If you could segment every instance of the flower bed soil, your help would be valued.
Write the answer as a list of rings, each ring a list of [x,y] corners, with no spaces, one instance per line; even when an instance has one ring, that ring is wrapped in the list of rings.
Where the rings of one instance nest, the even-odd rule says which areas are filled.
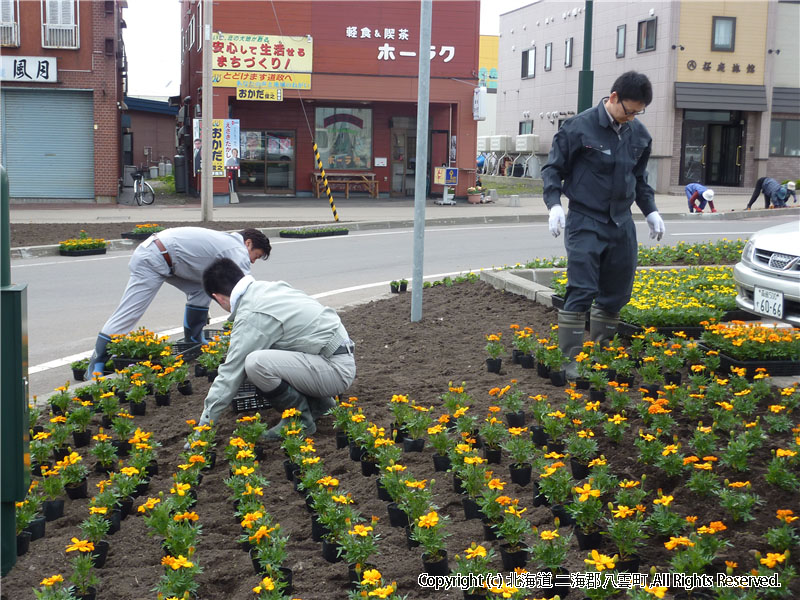
[[[511,322],[545,333],[555,320],[555,311],[480,283],[439,286],[424,291],[423,321],[409,323],[411,294],[397,295],[342,312],[343,319],[356,345],[358,377],[347,394],[357,396],[368,418],[387,428],[392,420],[387,404],[393,394],[404,394],[421,404],[435,406],[440,413],[440,395],[447,391],[449,381],[463,382],[475,400],[474,415],[483,418],[491,401],[487,391],[516,377],[526,394],[547,394],[560,402],[564,393],[530,371],[512,363],[506,353],[500,375],[487,373],[484,350],[486,333],[501,332],[509,339]],[[778,526],[775,509],[796,507],[796,497],[762,482],[771,449],[789,443],[789,434],[771,437],[750,460],[751,470],[739,475],[720,467],[717,472],[734,480],[750,479],[766,503],[753,511],[755,521],[735,524],[714,502],[700,501],[684,487],[684,478],[666,478],[653,468],[637,463],[632,441],[641,423],[631,410],[631,428],[619,447],[599,435],[600,448],[616,476],[637,479],[647,472],[646,489],[675,495],[674,508],[683,515],[697,515],[699,525],[722,519],[729,529],[721,534],[733,544],[718,557],[738,561],[740,574],[755,566],[750,550],[769,551],[762,536],[767,527]],[[229,475],[226,461],[221,460],[203,476],[196,507],[203,529],[195,558],[205,571],[199,576],[201,599],[251,600],[258,580],[248,556],[236,543],[241,531],[223,481]],[[321,555],[321,544],[312,540],[310,515],[303,500],[283,474],[283,453],[275,443],[268,448],[260,467],[271,484],[265,491],[265,505],[289,537],[287,566],[294,570],[294,597],[310,600],[344,597],[348,569],[344,563],[328,564]],[[381,537],[375,563],[387,581],[398,581],[398,592],[412,598],[461,599],[462,592],[423,590],[416,583],[422,565],[419,548],[408,550],[404,530],[389,526],[385,502],[377,498],[374,477],[364,477],[345,449],[337,450],[330,418],[324,418],[314,438],[327,473],[341,480],[340,489],[351,492],[362,515],[382,518],[376,527]],[[109,538],[111,551],[105,567],[99,570],[98,598],[121,600],[156,598],[153,589],[162,572],[160,540],[149,537],[142,517],[135,513],[123,521],[121,530]],[[67,500],[64,517],[48,524],[45,538],[36,541],[2,582],[2,600],[29,600],[42,578],[56,573],[69,574],[64,550],[71,537],[80,535],[77,525],[88,513],[87,500]],[[188,429],[184,419],[199,418],[208,383],[205,378],[193,378],[194,395],[174,398],[171,406],[157,408],[151,396],[146,416],[136,418],[136,425],[154,432],[153,438],[163,445],[158,452],[160,473],[151,480],[149,496],[168,490]],[[448,546],[451,568],[455,567],[454,554],[461,554],[473,541],[498,548],[500,541],[484,542],[481,521],[464,519],[460,495],[454,494],[449,473],[435,473],[428,444],[423,452],[404,455],[403,462],[418,479],[429,479],[441,512],[450,516]],[[533,507],[531,484],[523,488],[509,482],[507,455],[495,471],[506,482],[508,495],[519,498],[532,525],[552,527],[553,517],[548,507]],[[668,571],[668,552],[657,538],[642,549],[642,573],[654,565],[661,571]],[[228,411],[218,425],[217,445],[220,456],[235,424],[235,415]],[[571,571],[586,571],[585,552],[579,552],[575,539],[564,566]],[[694,424],[679,419],[678,433],[686,440]],[[604,538],[601,552],[615,554],[610,542]],[[91,473],[89,483],[92,491],[101,476]],[[502,571],[499,552],[491,568]],[[279,416],[269,410],[268,419],[273,424]],[[568,598],[582,598],[582,593],[574,589]],[[794,597],[800,597],[798,582],[793,582]]]

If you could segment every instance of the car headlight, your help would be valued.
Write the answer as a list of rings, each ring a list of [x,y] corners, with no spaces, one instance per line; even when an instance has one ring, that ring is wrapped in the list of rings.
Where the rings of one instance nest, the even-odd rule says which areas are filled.
[[[748,240],[742,252],[742,259],[744,262],[748,262],[752,263],[755,251],[755,246],[752,241],[753,240]]]

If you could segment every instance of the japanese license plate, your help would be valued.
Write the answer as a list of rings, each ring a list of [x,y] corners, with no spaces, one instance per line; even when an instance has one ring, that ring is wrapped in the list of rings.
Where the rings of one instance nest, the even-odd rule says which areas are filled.
[[[754,287],[754,311],[764,315],[779,319],[783,318],[783,309],[784,301],[782,292],[772,290],[758,287]]]

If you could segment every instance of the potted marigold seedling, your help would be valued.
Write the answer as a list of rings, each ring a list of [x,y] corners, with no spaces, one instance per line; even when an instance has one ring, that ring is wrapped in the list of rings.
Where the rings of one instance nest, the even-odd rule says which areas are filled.
[[[88,540],[83,540],[73,537],[70,544],[66,549],[67,553],[75,552],[76,553],[71,560],[72,572],[70,579],[73,585],[73,592],[80,598],[94,597],[95,590],[96,586],[99,581],[97,577],[94,573],[94,561],[93,554],[95,550],[94,544]]]
[[[418,452],[423,450],[425,440],[424,435],[433,420],[430,414],[432,407],[426,407],[413,403],[410,406],[411,412],[404,424],[408,437],[403,440],[403,447],[405,452]]]
[[[492,388],[489,392],[490,396],[494,396],[499,402],[501,406],[505,411],[505,416],[509,427],[524,427],[525,423],[524,400],[524,393],[518,389],[517,380],[513,379],[508,386],[501,388]]]
[[[585,484],[573,487],[573,502],[566,506],[567,511],[575,522],[575,531],[581,551],[600,547],[601,539],[599,532],[599,522],[603,514],[603,505],[599,498],[603,491],[593,487],[593,478]]]
[[[607,505],[610,515],[605,516],[604,521],[608,537],[614,542],[620,559],[617,565],[617,570],[623,571],[638,572],[639,558],[637,551],[648,537],[645,526],[644,511],[636,507],[619,504],[615,506],[610,501]]]
[[[498,536],[505,541],[499,546],[504,570],[512,571],[516,568],[523,568],[528,562],[528,551],[525,544],[525,537],[531,530],[531,524],[524,515],[526,508],[519,508],[518,500],[514,499],[511,504],[505,507],[502,520],[495,526]]]
[[[449,453],[455,445],[455,441],[448,433],[442,423],[440,417],[439,422],[427,429],[428,439],[436,452],[433,457],[434,466],[436,471],[447,471],[451,463]]]
[[[495,415],[499,413],[500,408],[496,406],[489,406],[489,413],[484,421],[479,428],[478,432],[483,442],[483,449],[484,457],[491,463],[499,464],[501,457],[501,445],[508,435],[505,425]]]
[[[554,575],[564,573],[563,565],[572,539],[572,534],[563,534],[559,532],[560,521],[556,517],[553,529],[543,529],[533,528],[534,541],[529,548],[533,561],[537,567],[546,569]],[[558,592],[554,587],[549,590],[543,590],[547,598]],[[561,591],[562,597],[565,592]]]
[[[501,368],[502,362],[500,355],[504,352],[504,347],[502,343],[502,333],[488,334],[485,337],[487,341],[486,348],[489,357],[486,361],[488,372],[499,373]]]
[[[528,427],[508,427],[508,437],[502,444],[502,448],[509,453],[511,460],[511,464],[509,465],[511,482],[524,486],[528,484],[531,479],[532,467],[531,458],[534,454],[535,445],[528,432]]]
[[[117,459],[118,454],[117,449],[112,443],[112,438],[104,432],[102,427],[97,434],[91,438],[96,442],[89,451],[97,460],[95,472],[106,473],[112,470]]]
[[[413,526],[412,538],[420,543],[424,551],[422,558],[424,571],[431,575],[447,575],[450,571],[449,567],[445,540],[449,535],[446,531],[445,525],[449,518],[445,515],[440,515],[432,506],[429,512],[415,519]]]
[[[95,546],[92,554],[94,568],[101,568],[104,566],[110,544],[104,539],[108,533],[110,526],[109,521],[101,514],[92,513],[79,524],[82,535]]]
[[[492,572],[490,566],[495,554],[494,550],[472,542],[469,548],[465,549],[463,555],[455,555],[455,560],[457,567],[455,573],[462,575],[465,579],[470,577],[469,581],[479,581],[481,577],[484,579]],[[485,588],[481,586],[475,586],[464,589],[465,596],[470,593],[473,597],[485,594]]]

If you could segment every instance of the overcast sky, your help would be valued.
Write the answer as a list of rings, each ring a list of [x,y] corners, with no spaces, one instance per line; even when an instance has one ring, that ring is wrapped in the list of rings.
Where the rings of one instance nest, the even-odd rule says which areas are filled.
[[[178,95],[180,91],[180,5],[178,0],[128,0],[128,8],[123,12],[127,27],[123,33],[129,66],[129,96],[167,96]],[[483,0],[481,6],[481,34],[497,34],[499,30],[499,15],[530,3],[534,0]],[[263,7],[268,6],[269,0],[260,0],[257,4]]]

